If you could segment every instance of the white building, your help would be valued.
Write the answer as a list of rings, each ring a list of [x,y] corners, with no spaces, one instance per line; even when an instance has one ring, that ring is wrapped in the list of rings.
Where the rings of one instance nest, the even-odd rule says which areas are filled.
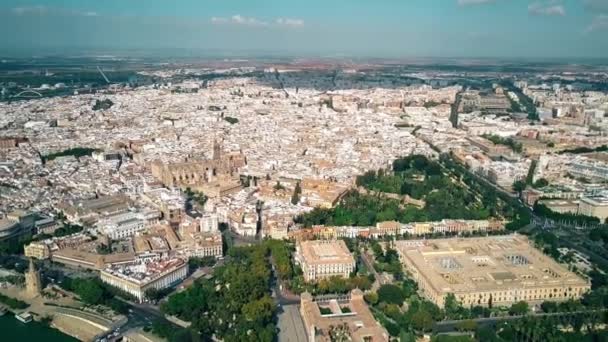
[[[160,290],[175,286],[187,277],[188,269],[188,264],[182,259],[177,258],[158,261],[147,261],[130,264],[111,267],[102,270],[100,275],[103,282],[108,284],[134,296],[142,303],[145,299],[145,294],[147,290],[152,289]]]

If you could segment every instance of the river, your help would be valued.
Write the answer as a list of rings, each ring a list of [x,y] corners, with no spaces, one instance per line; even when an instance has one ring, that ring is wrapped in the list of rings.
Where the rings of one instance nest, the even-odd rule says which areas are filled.
[[[22,323],[16,320],[11,312],[7,312],[4,316],[0,316],[0,340],[4,342],[25,341],[65,342],[76,342],[78,340],[62,333],[58,330],[52,328],[38,322]]]

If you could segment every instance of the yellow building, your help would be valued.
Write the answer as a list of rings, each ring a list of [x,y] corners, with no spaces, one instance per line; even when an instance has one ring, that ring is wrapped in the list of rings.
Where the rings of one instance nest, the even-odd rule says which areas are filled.
[[[590,216],[599,218],[602,222],[608,218],[608,198],[600,197],[582,197],[579,203],[578,214]]]
[[[50,258],[51,254],[48,245],[42,242],[33,242],[28,245],[24,247],[24,253],[26,257],[39,259],[41,260]]]

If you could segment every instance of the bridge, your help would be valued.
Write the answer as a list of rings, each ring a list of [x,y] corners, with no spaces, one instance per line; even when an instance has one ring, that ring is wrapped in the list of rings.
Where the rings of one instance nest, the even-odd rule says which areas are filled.
[[[22,91],[17,94],[11,96],[11,98],[21,97],[26,98],[33,98],[38,97],[42,97],[44,96],[40,93],[36,91],[32,90],[26,90]]]

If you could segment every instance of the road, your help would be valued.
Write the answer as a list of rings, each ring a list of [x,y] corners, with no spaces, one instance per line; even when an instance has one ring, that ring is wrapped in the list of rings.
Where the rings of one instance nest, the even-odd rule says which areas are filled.
[[[361,247],[360,252],[360,257],[363,262],[367,268],[374,276],[375,280],[372,286],[372,290],[377,290],[379,287],[385,283],[385,281],[384,277],[375,270],[373,257],[366,251]]]
[[[568,312],[548,313],[531,314],[527,315],[521,315],[498,317],[479,318],[471,319],[479,325],[489,325],[494,326],[498,323],[504,321],[520,319],[524,317],[532,317],[536,318],[540,317],[563,316],[596,313],[608,311],[608,309],[604,309],[600,310],[589,310]],[[447,321],[436,322],[433,328],[434,333],[446,333],[456,331],[459,323],[470,320],[445,320]]]
[[[181,328],[165,318],[163,313],[157,307],[147,303],[141,304],[135,303],[116,297],[129,305],[129,312],[127,315],[127,320],[125,323],[102,335],[97,336],[95,340],[100,342],[103,338],[115,340],[131,329],[149,326],[155,321],[159,321],[159,320],[176,328]],[[112,336],[113,331],[117,331],[117,334]]]
[[[300,296],[294,294],[287,290],[287,286],[284,286],[281,280],[277,276],[276,272],[276,268],[274,260],[271,255],[270,259],[272,267],[272,272],[271,287],[272,295],[280,306],[293,305],[300,304]]]
[[[278,337],[278,341],[285,342],[306,342],[307,340],[304,323],[299,312],[299,305],[284,305],[279,308],[278,319],[278,326],[279,330]]]

